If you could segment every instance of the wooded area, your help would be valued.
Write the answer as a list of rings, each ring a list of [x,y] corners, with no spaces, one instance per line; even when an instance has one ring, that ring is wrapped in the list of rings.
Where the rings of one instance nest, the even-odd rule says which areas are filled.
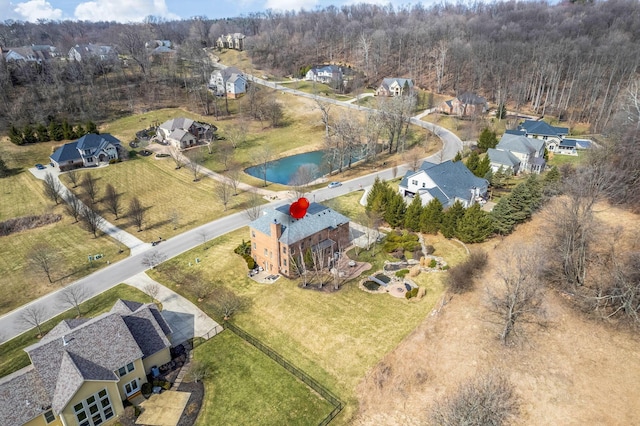
[[[420,5],[401,8],[362,4],[297,12],[278,13],[271,11],[223,20],[210,20],[200,17],[179,21],[165,21],[151,16],[141,24],[97,23],[72,21],[31,23],[7,21],[0,25],[0,46],[7,47],[41,44],[55,45],[64,54],[77,43],[97,42],[114,45],[124,60],[107,63],[100,61],[51,61],[32,67],[0,63],[0,115],[12,123],[23,125],[23,117],[32,117],[35,123],[46,123],[48,117],[101,121],[113,116],[152,106],[186,105],[212,115],[219,107],[205,90],[212,64],[202,48],[214,46],[217,38],[224,33],[241,32],[247,35],[246,48],[255,65],[279,75],[298,75],[300,70],[316,64],[331,63],[347,65],[364,73],[365,81],[354,81],[354,86],[376,86],[383,77],[404,76],[412,78],[419,87],[451,95],[474,90],[496,104],[504,104],[513,109],[530,109],[541,115],[554,115],[572,122],[589,122],[594,133],[605,129],[624,92],[632,83],[640,57],[640,4],[631,0],[613,0],[604,2],[567,2],[555,5],[538,2],[475,3],[471,5],[438,4],[428,8]],[[144,42],[155,39],[170,40],[178,53],[170,59],[152,61],[145,48]]]

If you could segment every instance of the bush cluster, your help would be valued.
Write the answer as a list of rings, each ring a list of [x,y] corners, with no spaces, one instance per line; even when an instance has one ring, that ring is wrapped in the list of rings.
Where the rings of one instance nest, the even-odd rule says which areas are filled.
[[[404,278],[408,273],[409,275],[409,269],[401,269],[395,273],[396,276],[400,278]]]
[[[256,264],[254,260],[251,256],[251,242],[243,240],[241,244],[233,250],[235,253],[243,257],[246,262],[248,267],[250,270],[255,268]]]
[[[464,293],[473,289],[475,280],[482,272],[486,266],[488,261],[487,253],[483,251],[474,251],[465,262],[450,269],[447,280],[447,284],[450,291],[457,294]]]
[[[9,219],[0,223],[0,236],[6,236],[18,232],[51,224],[61,220],[62,216],[58,214],[47,213],[42,215],[35,215]]]
[[[409,291],[408,290],[405,294],[405,298],[408,299],[410,299],[415,297],[418,295],[419,289],[420,288],[414,287]]]
[[[39,123],[37,125],[27,124],[21,130],[12,124],[9,127],[9,138],[11,142],[17,145],[21,145],[29,143],[69,140],[79,138],[88,133],[99,133],[96,124],[91,121],[86,122],[84,126],[80,124],[73,125],[68,123],[66,119],[61,122],[55,118],[51,118],[47,124]]]

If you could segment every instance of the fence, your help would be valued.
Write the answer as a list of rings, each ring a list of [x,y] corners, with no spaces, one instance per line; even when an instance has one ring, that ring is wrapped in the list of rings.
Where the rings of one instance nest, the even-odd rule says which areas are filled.
[[[334,408],[331,413],[320,422],[319,426],[326,426],[338,415],[343,408],[343,402],[317,381],[282,357],[282,356],[264,344],[260,341],[232,323],[226,322],[225,327],[261,351],[283,367],[320,395],[331,404]]]

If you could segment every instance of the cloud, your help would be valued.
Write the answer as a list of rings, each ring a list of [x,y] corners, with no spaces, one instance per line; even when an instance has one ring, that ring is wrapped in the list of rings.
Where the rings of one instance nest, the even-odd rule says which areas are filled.
[[[22,20],[34,22],[39,19],[54,20],[58,20],[62,18],[63,14],[62,10],[54,8],[50,3],[45,0],[31,0],[29,1],[15,4],[15,8],[12,9]]]
[[[292,10],[298,11],[303,7],[308,10],[313,10],[316,5],[318,4],[318,0],[312,0],[302,3],[298,0],[267,0],[265,7],[267,9],[272,9],[277,11]]]
[[[97,21],[138,22],[150,15],[158,16],[169,19],[181,19],[176,14],[170,13],[164,0],[98,0],[80,3],[75,10],[75,18],[80,20]]]

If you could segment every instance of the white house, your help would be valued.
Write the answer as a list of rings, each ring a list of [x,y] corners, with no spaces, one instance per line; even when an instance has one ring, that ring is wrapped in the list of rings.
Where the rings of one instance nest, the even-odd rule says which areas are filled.
[[[341,81],[343,78],[343,73],[342,69],[338,66],[334,65],[324,65],[322,66],[317,66],[312,68],[307,72],[305,76],[305,80],[318,82],[328,84],[328,83]]]
[[[412,79],[398,78],[384,78],[381,84],[378,88],[375,93],[376,96],[399,96],[405,94],[410,94],[413,90],[414,85]]]
[[[113,60],[117,59],[117,53],[113,47],[106,45],[84,44],[77,44],[69,50],[68,56],[69,60],[81,61],[91,58],[96,58],[102,61],[109,60]]]
[[[568,133],[569,128],[551,126],[551,125],[541,120],[526,120],[521,124],[519,125],[517,131],[529,138],[544,140],[548,151],[552,152],[556,152],[560,143]]]
[[[160,140],[171,144],[179,149],[184,149],[196,145],[201,140],[208,142],[213,138],[213,133],[218,129],[214,126],[205,123],[201,123],[185,117],[181,117],[168,120],[159,126],[156,131],[156,138]]]
[[[505,170],[508,166],[512,168],[514,174],[521,172],[541,173],[546,166],[546,162],[544,158],[545,146],[545,142],[540,139],[529,138],[521,134],[514,134],[507,131],[502,137],[496,148],[488,151],[493,171],[497,171],[501,165]],[[516,168],[514,163],[517,160],[519,164]]]
[[[223,69],[212,72],[208,86],[217,96],[221,96],[225,95],[229,98],[233,99],[237,98],[246,93],[247,80],[242,71],[234,67],[228,67]]]
[[[476,177],[461,161],[454,162],[448,161],[438,164],[425,161],[417,171],[407,171],[399,186],[399,191],[401,195],[412,198],[415,194],[419,193],[423,206],[435,198],[439,199],[445,209],[459,200],[465,208],[483,199],[486,194],[489,182],[485,179]]]
[[[108,163],[109,161],[118,159],[118,152],[121,147],[120,141],[116,138],[109,134],[86,134],[76,141],[64,145],[56,150],[50,157],[52,165],[63,171],[83,166],[85,167],[96,166],[102,163]]]

